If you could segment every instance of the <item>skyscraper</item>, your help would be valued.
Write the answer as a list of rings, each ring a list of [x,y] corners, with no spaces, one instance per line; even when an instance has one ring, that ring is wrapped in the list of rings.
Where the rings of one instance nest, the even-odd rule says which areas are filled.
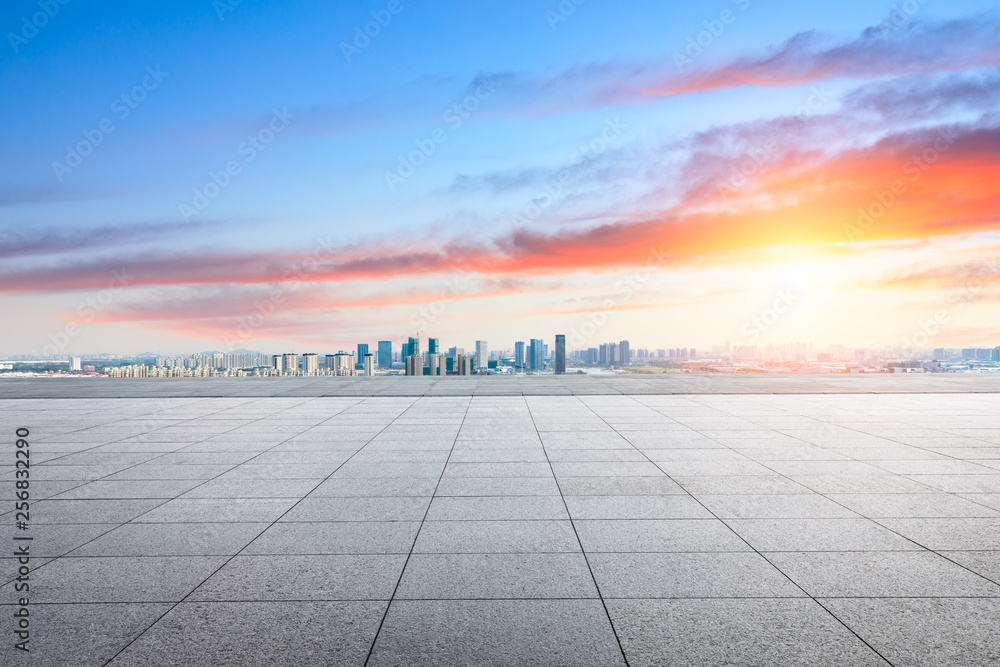
[[[411,354],[405,358],[405,374],[408,376],[423,376],[423,368],[422,357],[416,354]]]
[[[299,359],[297,354],[291,353],[287,353],[283,355],[283,365],[285,374],[296,375],[298,374],[299,366]]]
[[[428,338],[428,354],[439,354],[439,338]]]
[[[317,375],[319,370],[318,355],[314,353],[307,353],[303,355],[303,374],[310,375]]]
[[[514,366],[518,368],[524,368],[525,364],[525,344],[522,340],[515,343],[514,362]]]
[[[630,343],[626,339],[619,342],[619,356],[621,365],[629,365],[631,362],[631,356]]]
[[[377,364],[379,369],[390,369],[392,364],[392,341],[379,341],[378,346],[378,353]]]
[[[420,347],[419,338],[413,337],[408,338],[408,355],[420,355]]]
[[[374,375],[374,359],[373,355],[369,353],[364,355],[362,364],[363,370],[363,376],[370,377]]]
[[[357,370],[363,370],[363,362],[365,355],[369,354],[369,344],[357,344],[356,367]]]
[[[555,374],[560,375],[565,374],[566,368],[566,364],[565,335],[556,335],[555,346]]]
[[[540,370],[544,369],[544,349],[545,347],[543,339],[531,339],[530,362],[530,367],[534,370]]]
[[[488,346],[487,341],[476,341],[476,369],[483,369],[488,368]]]

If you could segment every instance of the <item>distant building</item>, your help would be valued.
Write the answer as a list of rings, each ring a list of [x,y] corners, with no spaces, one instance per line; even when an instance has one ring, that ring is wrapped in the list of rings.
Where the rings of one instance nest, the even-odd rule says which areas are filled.
[[[390,369],[392,366],[392,341],[379,341],[378,346],[378,353],[377,364],[379,369]]]
[[[630,342],[626,340],[622,340],[618,345],[619,353],[619,361],[622,366],[631,364],[631,357]]]
[[[82,370],[82,362],[81,357],[71,356],[69,360],[69,370],[78,372]]]
[[[438,338],[428,338],[428,354],[439,354],[440,352],[439,347],[440,343]]]
[[[412,354],[406,357],[405,366],[405,374],[408,376],[423,376],[423,366],[422,357],[418,354]]]
[[[556,335],[555,346],[555,374],[560,375],[566,373],[566,360],[565,335]]]
[[[283,358],[283,366],[285,374],[293,375],[297,375],[299,370],[299,359],[297,354],[291,353],[282,354]]]
[[[529,353],[529,367],[533,370],[540,370],[544,369],[544,341],[541,339],[531,339]]]
[[[366,377],[370,377],[374,375],[374,370],[375,366],[374,359],[374,355],[368,353],[363,356],[362,369],[363,375]]]
[[[447,363],[445,355],[433,353],[428,355],[428,374],[431,376],[441,376],[446,374]]]
[[[524,368],[525,364],[525,344],[522,340],[515,343],[514,358],[513,363],[516,368]]]
[[[483,369],[488,367],[488,346],[487,341],[476,341],[476,369]]]
[[[313,353],[307,353],[303,355],[303,373],[307,375],[317,375],[319,371],[318,355]]]
[[[280,375],[284,373],[284,355],[275,355],[273,359],[273,366],[277,374]]]
[[[356,366],[356,370],[363,370],[363,362],[365,355],[369,354],[369,344],[357,344]]]
[[[407,355],[420,355],[420,347],[419,338],[409,337],[408,342]]]
[[[458,375],[472,375],[472,359],[464,354],[458,354],[455,358],[455,369]]]

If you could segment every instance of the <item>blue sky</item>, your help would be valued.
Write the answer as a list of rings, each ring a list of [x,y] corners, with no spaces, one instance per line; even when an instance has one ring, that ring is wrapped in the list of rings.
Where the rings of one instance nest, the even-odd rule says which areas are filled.
[[[165,4],[66,2],[15,2],[1,8],[0,82],[6,95],[0,111],[0,233],[8,247],[0,297],[24,314],[25,326],[0,336],[0,352],[39,349],[65,326],[88,291],[103,290],[111,266],[129,267],[139,277],[59,352],[156,349],[172,352],[218,346],[269,289],[296,295],[245,341],[247,347],[340,345],[403,335],[413,318],[456,275],[470,286],[433,324],[440,338],[463,344],[487,336],[503,344],[573,328],[606,288],[647,260],[632,249],[608,247],[601,260],[565,263],[554,241],[651,218],[699,215],[720,204],[691,197],[705,154],[723,175],[767,122],[794,116],[820,85],[833,100],[809,113],[816,121],[793,147],[829,161],[948,123],[965,123],[965,132],[990,132],[996,125],[995,99],[955,88],[982,85],[997,73],[996,16],[990,2],[841,2],[611,3],[587,0],[562,17],[559,2],[405,2],[396,15],[386,14],[388,3],[242,2],[225,12],[220,1]],[[659,273],[640,301],[619,307],[606,337],[630,337],[652,347],[720,342],[746,315],[731,308],[753,284],[751,303],[766,303],[776,286],[773,266],[796,273],[795,257],[818,253],[831,263],[848,238],[767,234],[753,243],[729,247],[737,233],[728,224],[714,232],[717,243],[678,244],[685,257]],[[933,259],[904,244],[941,236],[941,248],[974,248],[988,262],[996,227],[986,219],[995,193],[978,190],[960,207],[979,222],[932,234],[941,219],[905,219],[862,240],[880,244],[885,270],[913,273]],[[884,291],[878,327],[842,326],[842,309],[870,298],[832,262],[824,275],[844,282],[813,315],[788,322],[787,339],[834,335],[859,345],[900,340],[921,312],[884,313],[900,296]],[[403,182],[388,188],[386,173],[428,140],[435,149]],[[281,277],[323,242],[337,247],[306,280]],[[392,18],[365,47],[345,58],[343,46],[373,19],[372,11]],[[697,285],[699,322],[685,329],[672,323],[694,306],[671,299],[678,284]],[[901,119],[882,106],[845,109],[845,101],[884,94],[900,90],[892,103],[915,111]],[[202,211],[187,209],[229,162],[239,169]],[[536,217],[523,215],[559,174],[569,170],[564,191]],[[114,126],[76,167],[66,171],[67,149],[91,141],[103,121]],[[717,253],[739,251],[758,277],[749,281],[724,271],[733,262]],[[986,342],[994,330],[961,325],[946,342]],[[767,191],[768,206],[804,197],[784,180]],[[971,167],[964,153],[961,164],[936,169],[920,186]],[[53,14],[35,34],[22,28],[44,5]],[[675,57],[700,37],[705,46],[682,68]],[[545,258],[522,259],[527,241],[535,253],[539,235],[547,238]],[[252,151],[245,142],[270,126],[282,129]],[[448,110],[471,99],[476,104],[457,125]],[[766,170],[775,179],[793,153],[788,147]],[[586,260],[599,251],[567,241],[566,251]],[[926,90],[940,90],[935,105],[913,101]],[[895,8],[898,25],[878,33]],[[482,81],[491,82],[488,94],[473,98]],[[820,229],[809,208],[802,224]],[[579,148],[603,147],[581,161]],[[649,240],[678,239],[662,229]],[[736,71],[741,83],[716,83]],[[758,258],[784,246],[782,258]],[[609,123],[620,130],[599,140]],[[511,323],[523,315],[524,334]]]

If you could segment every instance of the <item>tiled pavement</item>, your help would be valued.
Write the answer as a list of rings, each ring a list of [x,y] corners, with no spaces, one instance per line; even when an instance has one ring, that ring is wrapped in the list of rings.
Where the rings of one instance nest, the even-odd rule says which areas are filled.
[[[666,665],[997,665],[1000,651],[1000,394],[671,396],[659,395],[26,399],[1,401],[4,554],[13,542],[13,433],[18,426],[31,429],[32,552],[30,657],[11,649],[14,559],[4,558],[0,655],[4,665]]]

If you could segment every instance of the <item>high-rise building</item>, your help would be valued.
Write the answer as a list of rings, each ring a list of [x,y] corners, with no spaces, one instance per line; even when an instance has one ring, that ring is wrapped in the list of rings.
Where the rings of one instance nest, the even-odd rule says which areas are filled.
[[[283,359],[284,373],[290,375],[297,375],[299,370],[299,359],[297,354],[291,353],[283,354]]]
[[[363,370],[363,361],[365,355],[369,354],[369,344],[357,344],[356,366],[356,370]]]
[[[428,363],[429,375],[434,376],[446,375],[446,358],[443,354],[429,353],[428,358]]]
[[[565,374],[566,366],[565,335],[556,335],[555,346],[555,374],[559,375]]]
[[[983,361],[987,361],[991,360],[992,354],[992,350],[988,348],[980,348],[977,352],[977,360]]]
[[[618,344],[619,352],[619,361],[622,366],[629,365],[631,362],[631,355],[630,344],[628,340],[623,340]]]
[[[379,369],[390,369],[392,365],[392,341],[379,341],[378,346],[378,353],[377,364]]]
[[[408,338],[408,355],[420,355],[420,347],[419,338],[413,337]]]
[[[440,352],[439,347],[440,343],[438,338],[428,338],[428,354],[439,354]]]
[[[1000,345],[992,350],[991,360],[995,362],[1000,362]]]
[[[318,355],[314,353],[307,353],[303,355],[303,373],[306,375],[317,375],[319,370]]]
[[[412,354],[406,357],[405,366],[405,374],[408,376],[423,376],[423,368],[422,357],[418,354]]]
[[[488,346],[487,341],[476,341],[476,369],[483,369],[488,368]]]
[[[975,360],[976,356],[977,350],[973,348],[967,348],[962,350],[962,360]]]
[[[405,362],[405,358],[410,355],[409,343],[402,343],[401,346],[400,357],[400,361]]]
[[[529,365],[532,370],[540,370],[544,369],[545,350],[544,341],[541,339],[531,339],[529,354]]]
[[[472,359],[464,354],[458,354],[455,358],[455,364],[457,375],[472,375]]]
[[[277,374],[280,375],[284,373],[284,355],[275,355],[273,358],[273,366]]]
[[[364,355],[362,364],[363,372],[363,376],[370,377],[374,375],[374,357],[372,354],[368,353]]]
[[[515,343],[514,358],[513,363],[516,368],[523,368],[525,364],[525,344],[522,340]]]
[[[81,357],[71,356],[69,360],[69,371],[82,371],[82,362]]]

